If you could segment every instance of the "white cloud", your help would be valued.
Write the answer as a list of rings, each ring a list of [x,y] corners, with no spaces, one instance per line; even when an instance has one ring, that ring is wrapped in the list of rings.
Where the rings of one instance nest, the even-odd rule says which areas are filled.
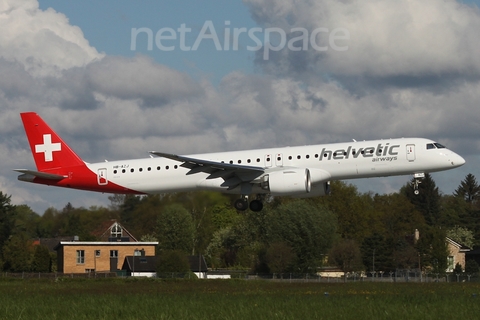
[[[66,16],[51,9],[40,11],[37,0],[0,0],[0,46],[0,57],[10,61],[19,61],[30,74],[37,76],[59,75],[61,71],[77,66],[84,66],[90,62],[102,58],[104,54],[99,54],[96,49],[90,46],[79,27],[70,25]]]
[[[402,76],[419,77],[427,75],[454,74],[480,74],[480,39],[477,34],[480,27],[480,11],[454,0],[392,0],[340,1],[334,0],[301,2],[292,0],[279,1],[263,0],[244,0],[258,23],[285,28],[288,32],[293,27],[302,27],[312,31],[316,28],[327,28],[330,32],[338,28],[347,29],[350,35],[349,40],[339,40],[337,46],[348,46],[348,51],[335,51],[330,45],[327,51],[310,50],[301,54],[285,49],[268,64],[273,72],[276,66],[285,74],[293,70],[299,71],[314,68],[310,71],[338,75],[380,77]],[[328,44],[327,34],[322,32],[318,41],[323,44]]]
[[[196,83],[187,75],[169,68],[164,65],[158,64],[148,57],[139,55],[134,58],[130,59],[119,57],[108,57],[99,62],[92,63],[87,67],[88,79],[93,89],[101,93],[110,95],[124,99],[133,99],[141,97],[145,104],[154,106],[168,103],[170,100],[179,99],[183,100],[201,93],[201,87]]]

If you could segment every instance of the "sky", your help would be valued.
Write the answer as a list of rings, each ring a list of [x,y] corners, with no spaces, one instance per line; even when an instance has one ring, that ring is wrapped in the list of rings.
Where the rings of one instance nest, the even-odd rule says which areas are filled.
[[[169,1],[125,1],[0,0],[0,190],[11,197],[13,204],[26,204],[41,215],[50,206],[61,210],[69,201],[74,207],[108,206],[108,195],[36,185],[18,181],[14,168],[35,168],[19,116],[19,112],[34,111],[41,115],[86,162],[147,157],[148,150],[185,154],[256,148],[287,146],[399,137],[424,137],[438,141],[463,156],[468,161],[462,168],[432,174],[443,194],[451,194],[469,172],[479,177],[480,143],[480,18],[479,1],[429,0],[297,1],[293,0]],[[396,192],[412,177],[403,177],[351,180],[362,192],[387,193]]]

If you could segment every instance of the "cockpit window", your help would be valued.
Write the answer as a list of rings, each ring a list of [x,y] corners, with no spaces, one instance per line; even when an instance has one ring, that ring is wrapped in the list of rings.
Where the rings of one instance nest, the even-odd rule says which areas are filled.
[[[428,151],[430,149],[434,149],[438,148],[439,149],[446,148],[446,147],[439,143],[428,143],[426,146]]]

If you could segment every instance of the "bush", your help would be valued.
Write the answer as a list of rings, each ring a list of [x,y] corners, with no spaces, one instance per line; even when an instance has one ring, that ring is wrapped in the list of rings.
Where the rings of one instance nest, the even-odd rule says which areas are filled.
[[[478,263],[474,260],[469,260],[466,262],[465,271],[468,274],[475,274],[479,272],[479,267]]]
[[[179,250],[162,250],[159,255],[157,261],[156,271],[158,276],[165,273],[186,273],[190,271],[190,267],[187,255],[183,251]]]

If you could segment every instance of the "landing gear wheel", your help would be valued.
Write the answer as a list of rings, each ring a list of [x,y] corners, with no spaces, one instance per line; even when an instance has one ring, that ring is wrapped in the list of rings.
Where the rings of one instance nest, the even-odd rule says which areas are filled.
[[[412,182],[412,185],[414,192],[415,195],[419,195],[419,186],[422,182],[421,180],[425,178],[425,174],[421,172],[420,173],[416,173],[414,174],[414,178]]]
[[[255,212],[258,212],[262,210],[263,208],[263,202],[259,200],[255,200],[251,201],[249,206],[251,211]]]
[[[245,211],[248,207],[248,200],[245,198],[240,198],[242,199],[237,199],[234,203],[235,210],[236,209],[240,211]]]

